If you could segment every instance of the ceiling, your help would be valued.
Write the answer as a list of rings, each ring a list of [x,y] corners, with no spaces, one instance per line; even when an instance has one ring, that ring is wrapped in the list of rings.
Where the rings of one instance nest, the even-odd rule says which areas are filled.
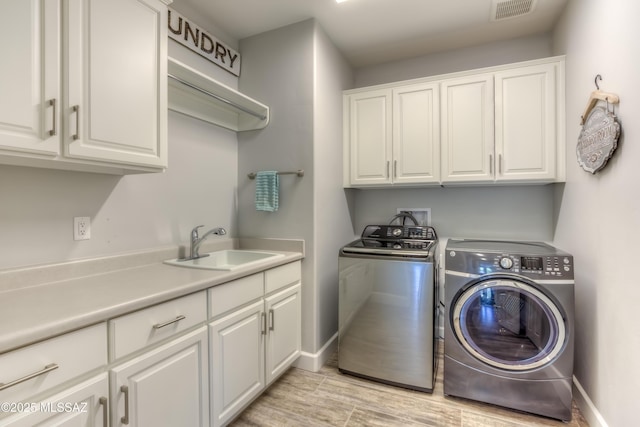
[[[502,40],[549,32],[552,28],[569,0],[349,0],[342,3],[330,0],[175,0],[171,7],[189,17],[208,29],[207,24],[212,24],[212,34],[223,40],[227,37],[237,40],[314,17],[353,67],[371,65]],[[505,6],[525,6],[530,2],[532,11],[521,15],[498,20],[493,19],[496,1]]]

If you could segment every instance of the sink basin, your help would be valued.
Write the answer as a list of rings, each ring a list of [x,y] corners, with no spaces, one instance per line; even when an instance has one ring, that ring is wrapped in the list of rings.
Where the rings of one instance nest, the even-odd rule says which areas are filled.
[[[202,254],[201,258],[190,260],[182,260],[178,259],[166,260],[165,263],[172,265],[190,268],[230,271],[250,266],[276,258],[285,256],[282,254],[262,251],[244,250],[220,250],[222,251],[211,252],[207,254]]]

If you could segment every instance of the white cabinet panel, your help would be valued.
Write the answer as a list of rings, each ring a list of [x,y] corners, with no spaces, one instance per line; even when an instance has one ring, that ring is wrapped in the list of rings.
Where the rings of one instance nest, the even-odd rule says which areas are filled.
[[[496,180],[553,180],[556,176],[556,142],[557,138],[556,113],[557,96],[556,91],[556,65],[552,63],[497,72],[495,76],[496,86],[496,153],[498,159]]]
[[[0,383],[9,384],[15,381],[15,385],[0,391],[0,402],[18,402],[61,385],[77,377],[106,366],[107,362],[107,344],[106,323],[101,323],[46,340],[9,352],[0,355]],[[41,373],[26,381],[18,382],[16,381],[39,372]],[[80,351],[71,351],[74,347]]]
[[[0,151],[30,153],[36,155],[54,156],[59,153],[60,145],[59,112],[60,106],[60,26],[59,19],[61,3],[57,0],[0,0],[0,50],[3,60],[0,69],[0,91],[2,98],[0,105]]]
[[[393,89],[393,182],[409,184],[438,183],[440,179],[440,139],[439,106],[439,89],[437,84],[420,84]]]
[[[442,143],[442,183],[461,181],[485,181],[489,182],[493,180],[494,132],[494,99],[493,74],[482,74],[478,75],[443,81],[441,85]]]
[[[0,420],[0,427],[22,427],[45,426],[68,427],[85,427],[89,426],[108,427],[108,375],[104,373],[67,389],[47,399],[37,402],[28,402],[39,410],[35,412],[20,412],[8,418]]]
[[[350,181],[352,185],[375,185],[391,183],[391,168],[392,148],[391,141],[392,137],[391,90],[379,90],[356,94],[350,96],[350,118],[349,122],[350,134]]]
[[[126,425],[143,427],[147,426],[162,427],[204,427],[209,425],[208,388],[208,355],[206,326],[200,328],[114,368],[111,373],[112,426],[117,427]]]
[[[109,321],[109,329],[111,341],[110,350],[110,361],[114,360],[175,335],[206,321],[207,316],[206,291],[201,291],[116,318]]]
[[[166,53],[166,6],[158,0],[68,0],[67,16],[69,25],[65,40],[67,51],[67,95],[64,109],[70,113],[66,128],[65,154],[70,157],[135,165],[166,167],[166,123],[167,117],[166,92],[167,88]]]
[[[265,303],[261,300],[211,323],[209,328],[211,352],[212,404],[212,410],[213,426],[219,426],[228,421],[257,395],[261,393],[265,386],[264,365],[264,335],[265,331],[263,307]]]
[[[268,385],[288,368],[299,357],[301,349],[301,300],[300,289],[300,283],[277,293],[265,299],[265,308],[268,318],[268,329],[266,355],[266,381]]]

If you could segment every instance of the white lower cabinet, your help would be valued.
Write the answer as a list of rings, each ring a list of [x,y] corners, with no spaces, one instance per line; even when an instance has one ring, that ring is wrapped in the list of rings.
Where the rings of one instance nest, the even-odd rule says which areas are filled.
[[[300,262],[295,262],[210,289],[209,294],[210,313],[214,319],[209,325],[211,381],[212,387],[211,405],[212,423],[214,427],[226,425],[275,379],[289,368],[298,357],[301,349],[301,335]],[[228,301],[233,301],[235,305],[231,306]]]
[[[231,418],[262,392],[265,386],[264,365],[264,341],[262,333],[263,327],[264,302],[260,300],[231,314],[211,323],[209,328],[211,351],[212,413],[214,426],[222,425]]]
[[[56,426],[65,427],[84,426],[109,427],[108,404],[108,377],[105,372],[88,380],[67,389],[47,399],[28,403],[30,407],[29,411],[22,411],[11,417],[0,421],[0,426],[22,427],[45,426]]]
[[[298,358],[301,348],[301,263],[297,261],[140,310],[15,350],[0,354],[0,427],[62,426],[103,427],[207,427],[227,424]]]
[[[0,403],[4,403],[0,411],[0,426],[32,426],[36,425],[77,426],[103,426],[108,405],[108,389],[107,376],[104,372],[107,362],[106,323],[101,323],[5,353],[0,354]]]
[[[114,368],[110,371],[112,404],[112,426],[195,427],[209,426],[208,364],[207,337],[206,326],[199,328]]]
[[[266,385],[268,385],[291,366],[300,355],[301,343],[301,311],[300,290],[301,286],[299,283],[265,299],[265,308],[268,320],[265,360],[266,366]]]

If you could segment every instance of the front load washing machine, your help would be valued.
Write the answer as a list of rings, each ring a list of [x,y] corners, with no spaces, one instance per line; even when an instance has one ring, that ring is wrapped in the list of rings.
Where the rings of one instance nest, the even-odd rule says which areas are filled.
[[[526,242],[450,239],[446,246],[444,291],[445,295],[444,394],[479,401],[566,421],[571,420],[574,346],[574,263],[571,255],[542,242]]]

